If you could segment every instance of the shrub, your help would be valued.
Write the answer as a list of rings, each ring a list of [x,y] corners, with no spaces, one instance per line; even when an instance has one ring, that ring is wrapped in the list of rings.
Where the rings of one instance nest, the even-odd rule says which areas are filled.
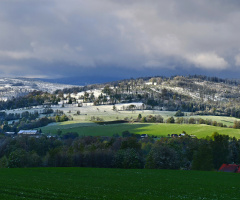
[[[113,162],[113,166],[116,168],[120,168],[131,169],[142,168],[143,164],[142,159],[138,152],[134,149],[122,149],[118,151],[114,156]]]
[[[176,151],[167,146],[163,146],[160,144],[156,144],[152,149],[149,154],[147,158],[145,168],[154,169],[178,169],[180,166],[180,164]]]
[[[184,116],[184,113],[180,110],[178,110],[175,114],[174,116],[179,117]]]
[[[175,123],[175,121],[174,117],[171,117],[167,119],[167,123]]]

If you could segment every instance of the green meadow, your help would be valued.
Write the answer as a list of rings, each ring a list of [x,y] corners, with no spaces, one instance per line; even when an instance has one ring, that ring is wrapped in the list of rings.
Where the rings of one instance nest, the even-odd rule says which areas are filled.
[[[213,132],[217,132],[220,134],[226,134],[233,137],[240,138],[240,130],[238,129],[218,127],[214,126],[194,124],[170,124],[162,123],[164,124],[158,123],[154,124],[148,123],[133,123],[122,124],[102,125],[98,125],[94,123],[77,123],[64,122],[60,123],[56,123],[41,128],[43,133],[48,134],[56,134],[59,129],[62,133],[73,132],[77,132],[81,136],[112,136],[113,134],[117,134],[121,135],[122,132],[127,130],[132,133],[139,134],[147,134],[161,137],[162,136],[166,136],[169,134],[179,134],[183,131],[190,135],[194,135],[199,138],[201,138],[212,135]]]
[[[192,118],[190,117],[197,118],[201,118],[205,120],[207,119],[208,120],[216,121],[220,123],[224,123],[222,124],[229,126],[233,126],[235,120],[236,121],[240,119],[238,119],[233,117],[219,116],[210,116],[202,115],[204,116],[195,115],[193,116],[184,116],[187,118]]]
[[[113,134],[117,134],[121,135],[122,132],[127,130],[133,133],[140,134],[147,134],[161,137],[162,136],[166,136],[169,134],[179,134],[183,131],[190,135],[194,135],[200,138],[212,135],[213,132],[218,132],[221,134],[226,134],[231,136],[235,136],[236,138],[240,138],[240,130],[229,128],[224,128],[205,125],[195,124],[161,124],[139,123],[118,124],[106,125],[105,126],[96,124],[91,122],[91,117],[98,117],[106,121],[120,120],[127,118],[131,121],[131,119],[136,119],[139,113],[143,116],[152,115],[161,115],[165,120],[173,115],[177,112],[173,111],[159,111],[155,110],[133,111],[119,111],[117,112],[112,110],[112,106],[108,105],[102,106],[87,106],[79,108],[79,107],[68,108],[68,107],[61,109],[73,118],[73,120],[59,123],[53,123],[41,128],[43,133],[48,134],[55,135],[60,129],[63,134],[69,132],[77,132],[81,136],[112,136]],[[191,113],[185,113],[185,118],[201,118],[210,120],[220,122],[228,126],[233,126],[235,120],[238,120],[232,117],[214,116],[198,116],[196,115],[190,116]],[[81,115],[76,115],[77,110],[81,111]]]
[[[105,199],[114,200],[132,200],[157,199],[155,200],[180,199],[190,200],[201,199],[209,200],[216,199],[239,199],[239,194],[240,174],[230,173],[209,172],[195,171],[165,170],[156,170],[136,169],[132,170],[126,169],[74,168],[17,168],[13,169],[0,169],[0,175],[1,179],[0,186],[0,200],[15,200],[26,199],[37,200],[41,199],[50,200],[70,200],[74,199],[89,200]]]

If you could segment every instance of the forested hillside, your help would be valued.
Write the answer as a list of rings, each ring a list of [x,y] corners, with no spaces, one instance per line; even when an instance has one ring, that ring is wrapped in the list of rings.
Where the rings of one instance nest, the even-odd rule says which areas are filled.
[[[59,121],[58,117],[65,113],[58,113],[58,109],[71,106],[78,108],[82,107],[83,105],[88,106],[111,105],[113,111],[133,111],[137,110],[174,111],[180,111],[174,116],[179,117],[184,116],[184,112],[188,112],[188,115],[205,115],[228,116],[240,118],[240,82],[237,80],[230,80],[213,77],[197,76],[189,76],[187,77],[179,76],[173,77],[149,77],[111,82],[104,84],[99,84],[67,88],[50,93],[41,91],[34,91],[24,96],[14,97],[6,101],[0,101],[0,130],[4,132],[9,131],[17,131],[20,129],[38,128],[39,127],[55,121]],[[15,113],[14,109],[18,109],[27,108],[29,112],[27,116],[19,113]],[[234,128],[240,128],[240,123],[235,122]],[[79,108],[75,115],[80,115],[81,112]],[[40,112],[33,109],[42,109]],[[220,126],[224,124],[215,122]],[[54,113],[51,107],[55,108]],[[175,123],[182,123],[179,120]],[[186,123],[192,123],[191,120]],[[96,111],[99,112],[99,107]],[[127,105],[122,103],[129,103]],[[43,119],[43,117],[49,117]],[[147,120],[141,120],[144,122]]]
[[[86,103],[90,102],[95,105],[110,104],[138,102],[142,102],[144,105],[141,109],[150,109],[176,111],[179,110],[189,112],[194,112],[198,114],[213,115],[220,115],[231,116],[239,118],[240,116],[240,108],[239,104],[240,100],[240,84],[239,80],[234,80],[222,79],[215,77],[196,76],[198,75],[185,77],[181,76],[169,77],[151,77],[125,80],[112,82],[104,84],[99,84],[69,88],[61,90],[57,90],[51,94],[46,92],[38,92],[34,91],[23,97],[14,97],[6,101],[0,102],[0,110],[11,109],[32,106],[57,104],[61,101],[69,104],[78,103]],[[133,107],[130,109],[137,109]]]
[[[112,104],[131,102],[141,102],[146,106],[141,109],[152,109],[174,111],[180,110],[187,112],[193,112],[196,114],[232,116],[239,118],[240,116],[240,108],[239,104],[240,100],[240,82],[237,80],[222,79],[215,77],[196,76],[189,76],[188,77],[178,76],[168,78],[166,77],[154,77],[131,79],[107,83],[108,84],[91,85],[83,87],[78,87],[55,91],[55,94],[69,94],[68,97],[72,102],[76,102],[77,95],[70,95],[81,93],[81,95],[77,97],[83,100],[83,102],[91,102],[95,105]],[[95,90],[100,90],[96,96]]]

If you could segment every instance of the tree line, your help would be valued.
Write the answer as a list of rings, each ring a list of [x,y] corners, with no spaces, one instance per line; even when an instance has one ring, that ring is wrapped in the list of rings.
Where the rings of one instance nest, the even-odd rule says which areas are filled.
[[[224,163],[240,163],[240,140],[216,133],[211,136],[202,139],[192,138],[188,135],[174,138],[166,137],[156,140],[151,137],[142,139],[139,135],[128,133],[125,131],[122,137],[93,137],[91,136],[79,137],[77,133],[67,133],[61,136],[61,138],[53,137],[49,138],[44,136],[40,138],[26,137],[7,138],[2,136],[0,140],[0,167],[89,167],[120,168],[127,168],[170,169],[201,170],[216,170]]]
[[[38,91],[34,91],[24,96],[17,97],[13,97],[13,98],[6,101],[0,101],[0,110],[7,110],[20,108],[36,106],[41,105],[54,105],[59,103],[61,99],[55,94],[51,94],[46,92]]]
[[[36,117],[32,118],[27,117],[28,116],[32,116],[31,114],[25,115],[22,115],[26,112],[24,112],[20,115],[23,117],[19,119],[10,123],[7,121],[1,121],[0,119],[0,131],[1,133],[10,132],[15,132],[15,134],[20,130],[24,130],[33,129],[45,126],[51,123],[55,122],[59,122],[68,121],[69,119],[70,118],[61,111],[55,113],[55,116],[53,116],[47,117],[47,116],[39,118]],[[28,113],[27,111],[26,113]],[[25,117],[23,116],[27,116]]]
[[[142,114],[139,114],[137,118],[138,119],[134,119],[126,117],[125,120],[131,122],[135,121],[133,122],[150,123],[160,123],[185,124],[204,124],[213,126],[224,127],[224,128],[228,127],[227,125],[226,125],[221,122],[214,121],[210,119],[196,118],[192,117],[188,118],[184,117],[176,117],[174,118],[173,116],[168,118],[165,121],[164,118],[160,115],[150,115],[142,116]],[[229,126],[229,127],[229,128],[233,128],[240,129],[240,121],[234,121],[234,122],[233,126]],[[174,115],[176,116],[176,115],[178,112]]]

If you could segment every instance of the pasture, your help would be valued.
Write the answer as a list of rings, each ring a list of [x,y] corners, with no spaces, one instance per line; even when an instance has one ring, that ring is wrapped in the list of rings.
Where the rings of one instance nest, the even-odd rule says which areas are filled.
[[[205,120],[209,120],[216,121],[219,123],[222,123],[228,126],[233,126],[235,120],[236,121],[240,119],[238,119],[233,117],[219,116],[213,116],[205,115],[201,116],[197,115],[189,116],[189,115],[185,117],[187,118],[192,118],[190,117],[197,118],[201,118]]]
[[[113,105],[105,105],[95,106],[86,103],[83,107],[78,107],[74,105],[65,104],[63,108],[61,105],[52,105],[51,107],[54,111],[58,110],[62,111],[73,118],[72,123],[76,123],[89,122],[93,116],[101,118],[106,121],[113,120],[122,120],[125,118],[136,119],[139,113],[143,116],[152,115],[161,115],[165,120],[170,117],[174,116],[177,111],[170,111],[148,110],[135,110],[131,111],[123,110],[122,111],[123,107],[127,107],[130,103],[120,104],[115,104],[117,111],[113,111]],[[233,117],[217,116],[207,116],[191,115],[191,113],[185,113],[185,118],[192,118],[190,117],[208,119],[214,121],[220,122],[228,126],[232,126],[234,122],[239,119]],[[40,113],[44,110],[43,106],[38,106],[31,108],[24,108],[12,110],[7,110],[6,113],[21,113],[25,111],[32,112],[37,111]],[[140,103],[131,103],[137,106]],[[77,111],[81,113],[80,115],[77,115]],[[42,117],[46,115],[41,115]]]
[[[85,104],[81,107],[65,104],[64,108],[59,105],[57,106],[52,106],[52,110],[61,110],[69,116],[73,120],[65,122],[49,124],[49,125],[45,127],[41,127],[43,133],[54,135],[59,129],[63,133],[72,132],[76,132],[80,135],[105,136],[112,136],[113,134],[117,134],[121,135],[122,132],[127,130],[133,133],[140,134],[146,134],[158,136],[166,136],[169,134],[179,134],[183,131],[190,135],[195,135],[200,138],[208,135],[212,135],[213,132],[218,132],[221,134],[226,134],[231,136],[235,136],[236,138],[240,138],[240,130],[225,128],[216,127],[203,125],[180,124],[143,124],[139,123],[129,124],[120,124],[101,126],[91,122],[91,117],[100,118],[106,121],[118,120],[122,120],[126,118],[131,121],[137,118],[138,114],[141,114],[142,116],[153,115],[161,115],[165,120],[173,115],[177,112],[173,111],[168,111],[146,110],[123,111],[123,107],[126,107],[131,104],[116,104],[117,111],[113,111],[113,106],[109,105],[93,106],[90,104]],[[190,116],[190,113],[184,113],[186,114],[185,118],[191,118],[189,117],[208,119],[214,121],[220,122],[228,126],[232,126],[236,118],[231,117],[213,116]],[[34,112],[35,111],[41,112],[43,108],[41,106],[30,109],[26,109],[10,110],[6,112],[8,113],[15,112],[20,113],[24,111]],[[132,103],[139,106],[142,103]],[[76,114],[80,112],[80,115]]]
[[[233,137],[240,138],[240,129],[226,128],[206,125],[192,124],[172,124],[160,123],[156,124],[146,123],[134,123],[104,125],[98,125],[94,123],[79,123],[63,122],[61,123],[55,123],[41,128],[43,133],[56,135],[57,131],[61,129],[62,133],[73,132],[77,132],[81,136],[112,136],[113,134],[117,134],[121,135],[122,131],[128,131],[132,133],[139,134],[145,134],[157,136],[159,137],[164,136],[168,136],[168,134],[179,134],[183,131],[190,135],[194,135],[198,137],[198,138],[202,138],[207,136],[211,136],[213,132],[217,132],[220,134],[225,134]]]
[[[240,174],[230,173],[209,172],[195,171],[165,170],[156,170],[136,169],[132,170],[126,169],[108,169],[86,168],[17,168],[13,169],[0,169],[1,180],[0,185],[0,200],[14,200],[27,199],[36,200],[40,199],[51,200],[66,200],[70,199],[93,200],[101,199],[131,200],[146,199],[157,200],[161,199],[166,200],[183,199],[187,200],[202,199],[210,200],[215,199],[239,199],[239,190],[238,186],[240,182]]]

